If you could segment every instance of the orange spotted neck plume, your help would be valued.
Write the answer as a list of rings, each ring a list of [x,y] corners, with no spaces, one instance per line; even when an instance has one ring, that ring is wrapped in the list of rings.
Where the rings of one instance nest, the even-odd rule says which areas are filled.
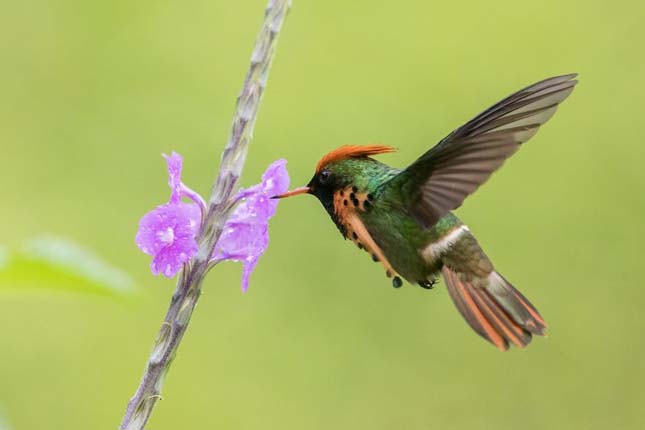
[[[280,198],[307,193],[316,196],[344,236],[369,253],[375,262],[379,262],[395,288],[401,287],[404,280],[430,290],[442,274],[453,302],[472,329],[501,350],[507,350],[510,344],[524,348],[531,340],[533,335],[544,335],[546,323],[534,306],[496,270],[467,226],[451,212],[462,204],[465,198],[472,193],[551,117],[559,105],[572,91],[577,82],[573,74],[546,79],[519,91],[496,104],[453,132],[402,171],[375,160],[371,156],[395,151],[392,147],[381,145],[343,146],[324,156],[318,163],[314,176],[306,186],[275,197]]]

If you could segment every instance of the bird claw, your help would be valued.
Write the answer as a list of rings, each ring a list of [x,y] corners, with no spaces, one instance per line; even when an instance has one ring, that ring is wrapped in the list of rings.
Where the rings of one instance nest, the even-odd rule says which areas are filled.
[[[435,284],[439,283],[438,282],[438,279],[432,279],[430,280],[426,280],[420,281],[418,282],[419,286],[425,289],[427,289],[429,290],[434,288]]]

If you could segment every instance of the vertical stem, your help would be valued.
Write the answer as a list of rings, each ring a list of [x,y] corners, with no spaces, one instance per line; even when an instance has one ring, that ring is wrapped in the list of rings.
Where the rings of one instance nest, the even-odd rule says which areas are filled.
[[[138,389],[129,402],[123,419],[120,428],[124,430],[136,430],[143,429],[151,414],[155,404],[161,397],[161,391],[164,379],[188,325],[191,316],[201,292],[201,283],[204,274],[204,270],[195,270],[188,272],[183,270],[179,275],[178,284],[163,322],[160,328]]]
[[[160,399],[164,378],[175,356],[200,295],[202,281],[209,268],[209,261],[233,205],[231,197],[242,171],[261,99],[267,80],[279,32],[292,0],[269,0],[266,8],[264,20],[251,57],[251,63],[238,99],[230,137],[223,152],[218,178],[213,187],[206,215],[198,239],[199,251],[180,273],[177,285],[164,320],[160,328],[140,383],[134,395],[128,403],[120,428],[124,430],[142,430],[151,416],[155,403]]]
[[[237,182],[241,174],[248,150],[261,100],[267,81],[274,54],[279,33],[287,13],[291,5],[291,0],[269,0],[265,13],[264,21],[256,42],[242,89],[237,99],[236,110],[229,139],[223,151],[218,177],[212,188],[206,220],[203,230],[203,237],[208,243],[204,250],[212,250],[219,236],[216,232],[223,228],[226,218],[211,215],[225,212],[229,209],[231,196]]]

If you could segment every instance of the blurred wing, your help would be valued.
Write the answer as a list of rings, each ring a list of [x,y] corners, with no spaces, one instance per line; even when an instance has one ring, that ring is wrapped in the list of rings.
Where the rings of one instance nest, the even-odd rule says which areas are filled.
[[[561,102],[570,94],[577,83],[576,74],[570,74],[547,79],[520,90],[486,110],[442,140],[391,181],[391,185],[400,190],[407,208],[422,226],[429,228],[450,211],[460,206],[466,197],[472,193],[489,178],[494,171],[525,142],[535,134],[540,126],[552,116]]]

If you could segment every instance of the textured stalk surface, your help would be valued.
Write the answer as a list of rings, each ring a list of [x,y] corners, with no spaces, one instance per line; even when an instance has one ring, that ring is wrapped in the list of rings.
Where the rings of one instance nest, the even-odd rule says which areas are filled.
[[[159,331],[139,385],[134,395],[128,403],[120,428],[124,430],[139,430],[144,428],[151,415],[156,402],[160,399],[164,379],[175,356],[201,293],[201,285],[210,265],[209,261],[227,218],[234,204],[232,200],[233,192],[243,168],[262,96],[267,80],[276,45],[278,35],[291,3],[291,0],[269,0],[265,13],[265,17],[252,54],[249,69],[245,78],[241,93],[238,97],[231,133],[223,153],[218,177],[213,187],[207,210],[198,239],[199,251],[180,273],[177,285],[164,320]]]

